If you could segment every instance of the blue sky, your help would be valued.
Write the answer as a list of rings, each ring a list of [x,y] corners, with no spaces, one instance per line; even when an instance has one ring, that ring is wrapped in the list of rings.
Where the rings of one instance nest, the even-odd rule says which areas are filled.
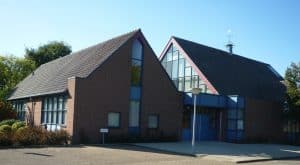
[[[20,1],[14,0],[0,0],[0,19],[1,23],[0,34],[0,54],[5,55],[12,54],[18,56],[23,56],[25,47],[36,47],[49,41],[58,40],[64,41],[71,45],[74,51],[90,46],[113,37],[136,29],[140,27],[157,55],[159,55],[169,39],[173,35],[224,50],[227,39],[227,32],[230,28],[232,32],[232,40],[235,45],[234,52],[243,56],[265,62],[271,64],[279,73],[283,75],[285,70],[292,61],[296,62],[300,61],[300,1],[285,0],[251,0],[247,1],[215,0],[204,1],[198,0],[193,1],[181,0],[166,1],[158,0],[153,0],[149,1],[143,0],[118,1],[108,0],[83,1],[53,0],[49,1],[33,0]]]

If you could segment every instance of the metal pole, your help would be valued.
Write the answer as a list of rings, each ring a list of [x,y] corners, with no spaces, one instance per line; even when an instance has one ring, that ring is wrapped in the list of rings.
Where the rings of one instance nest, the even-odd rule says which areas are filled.
[[[196,97],[197,97],[195,93],[194,95],[194,104],[193,119],[193,124],[192,128],[193,126],[192,131],[192,152],[195,153],[195,129],[196,115]]]
[[[104,144],[104,133],[102,133],[102,144]]]

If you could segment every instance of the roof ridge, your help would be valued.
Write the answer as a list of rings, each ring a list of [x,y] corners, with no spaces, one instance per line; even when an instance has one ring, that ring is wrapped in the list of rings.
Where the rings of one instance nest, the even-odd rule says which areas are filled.
[[[233,56],[245,59],[245,60],[249,60],[250,61],[255,62],[266,65],[270,65],[270,64],[260,61],[246,57],[233,53],[231,56],[228,52],[221,49],[216,48],[206,45],[193,41],[185,39],[175,36],[170,36],[176,40],[177,39],[182,40],[187,42],[191,42],[191,43],[205,47],[211,49],[224,53],[224,54],[221,55],[225,55],[225,54],[230,57]]]
[[[43,64],[40,66],[45,65],[51,63],[55,61],[57,61],[63,58],[66,58],[72,55],[80,54],[82,52],[90,49],[94,47],[96,47],[103,44],[118,38],[124,37],[124,36],[137,33],[139,31],[141,31],[140,27],[139,29],[136,29],[132,31],[128,32],[124,34],[119,35],[115,37],[109,39],[87,47],[71,53],[65,56],[61,57],[58,58]]]

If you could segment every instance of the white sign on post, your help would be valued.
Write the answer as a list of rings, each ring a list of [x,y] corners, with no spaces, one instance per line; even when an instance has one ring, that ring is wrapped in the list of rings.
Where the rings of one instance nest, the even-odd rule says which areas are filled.
[[[100,131],[100,133],[108,133],[109,131],[109,129],[107,128],[101,128]]]
[[[105,136],[104,135],[109,132],[109,129],[107,128],[100,128],[100,133],[102,133],[102,142],[104,145],[105,139],[104,141]]]

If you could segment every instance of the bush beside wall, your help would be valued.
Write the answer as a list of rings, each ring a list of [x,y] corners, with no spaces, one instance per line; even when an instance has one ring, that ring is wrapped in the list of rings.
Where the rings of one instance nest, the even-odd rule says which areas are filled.
[[[59,145],[68,144],[68,143],[71,139],[70,135],[64,130],[52,131],[48,131],[45,129],[41,127],[36,127],[38,126],[31,127],[25,126],[25,123],[21,121],[13,120],[7,120],[2,122],[1,121],[0,130],[0,146],[10,146],[12,145],[17,146],[38,145]]]

